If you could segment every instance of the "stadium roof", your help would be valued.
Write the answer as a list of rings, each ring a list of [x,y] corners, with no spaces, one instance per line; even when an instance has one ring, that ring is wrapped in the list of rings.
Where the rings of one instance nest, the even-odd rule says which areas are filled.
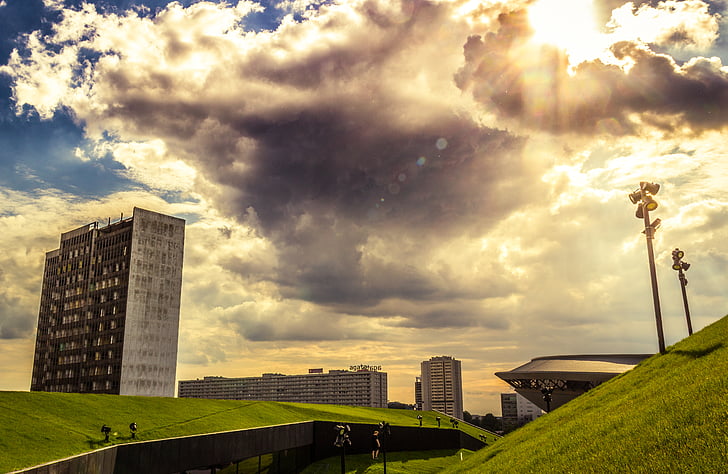
[[[510,371],[498,372],[494,374],[514,387],[516,391],[544,410],[556,408],[613,377],[629,370],[652,354],[609,354],[607,355],[563,355],[534,358],[529,362]],[[548,403],[544,400],[545,390],[551,395]]]

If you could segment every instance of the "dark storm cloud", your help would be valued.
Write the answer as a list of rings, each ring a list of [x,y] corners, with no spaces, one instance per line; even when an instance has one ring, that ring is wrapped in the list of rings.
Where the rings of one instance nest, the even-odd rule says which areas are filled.
[[[425,259],[430,241],[450,238],[463,232],[477,233],[531,197],[519,191],[530,174],[520,164],[521,141],[502,131],[481,128],[468,120],[445,115],[434,125],[411,132],[386,121],[382,115],[364,107],[354,114],[313,110],[267,127],[264,133],[245,133],[256,140],[256,152],[248,157],[248,168],[244,174],[219,176],[219,180],[238,190],[235,195],[240,216],[249,206],[255,209],[264,233],[275,242],[281,253],[277,275],[285,294],[321,303],[371,305],[387,298],[399,298],[425,300],[443,296],[443,288],[418,264],[416,255],[402,262],[395,259],[363,261],[362,252],[369,238],[400,231],[401,242],[390,241],[392,256],[400,255],[409,241],[419,242]]]
[[[393,252],[401,252],[407,239],[421,242],[425,256],[430,239],[446,238],[488,226],[531,197],[518,191],[529,174],[520,163],[521,141],[504,132],[480,127],[457,116],[444,116],[433,126],[410,132],[384,121],[382,115],[363,106],[356,113],[339,110],[310,110],[263,124],[258,120],[246,123],[238,132],[255,141],[255,151],[247,156],[245,170],[239,174],[226,172],[225,164],[216,166],[214,159],[205,163],[216,180],[235,190],[229,203],[242,220],[253,207],[263,234],[274,241],[280,252],[276,280],[285,295],[328,304],[347,303],[361,305],[375,304],[385,298],[430,299],[442,296],[442,288],[421,268],[392,260],[363,262],[362,252],[369,238],[397,228],[403,241],[399,249],[397,242],[391,242]]]
[[[524,10],[499,16],[500,29],[495,33],[470,37],[464,47],[465,65],[455,77],[460,89],[471,92],[476,99],[505,117],[517,119],[529,126],[556,132],[609,133],[618,134],[638,132],[638,125],[630,115],[639,114],[642,120],[667,130],[688,127],[697,132],[708,129],[720,129],[728,123],[728,76],[717,58],[710,59],[697,57],[679,66],[669,55],[656,53],[645,45],[624,41],[612,45],[611,50],[616,58],[633,64],[626,73],[622,68],[596,60],[579,64],[571,74],[567,74],[567,57],[551,46],[544,46],[536,55],[522,52],[524,41],[532,35]]]
[[[509,328],[509,323],[507,319],[500,316],[485,318],[482,308],[472,307],[467,303],[461,303],[454,301],[446,307],[424,312],[413,317],[410,317],[396,325],[400,327],[421,328],[447,328],[458,327],[462,328],[478,326],[485,327],[492,329],[503,330]]]

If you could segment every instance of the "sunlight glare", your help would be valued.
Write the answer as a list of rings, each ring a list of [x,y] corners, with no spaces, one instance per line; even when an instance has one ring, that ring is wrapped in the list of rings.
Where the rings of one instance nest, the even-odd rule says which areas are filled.
[[[529,8],[529,21],[534,30],[534,41],[555,46],[566,51],[572,66],[584,61],[598,57],[602,54],[606,45],[604,35],[600,34],[596,22],[593,5],[593,0],[539,0]]]

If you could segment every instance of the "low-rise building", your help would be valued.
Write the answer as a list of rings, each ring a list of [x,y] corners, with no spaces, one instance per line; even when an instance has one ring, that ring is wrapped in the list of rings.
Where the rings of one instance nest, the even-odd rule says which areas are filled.
[[[503,428],[506,430],[511,430],[534,420],[544,414],[543,410],[518,393],[513,392],[511,393],[501,393],[501,407]]]
[[[194,398],[273,401],[326,404],[386,408],[388,400],[387,373],[373,370],[330,370],[327,374],[319,369],[315,369],[304,375],[264,374],[260,377],[249,377],[231,378],[212,376],[201,379],[179,381],[178,398]]]

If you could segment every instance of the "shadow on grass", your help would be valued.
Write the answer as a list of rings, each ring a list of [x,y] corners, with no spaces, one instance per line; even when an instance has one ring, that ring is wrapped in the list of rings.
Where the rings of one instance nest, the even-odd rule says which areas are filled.
[[[86,441],[90,449],[94,450],[114,445],[127,443],[139,441],[139,438],[132,438],[129,434],[129,436],[111,436],[108,442],[103,439],[94,439],[88,438]]]
[[[683,350],[673,350],[667,351],[671,354],[682,355],[697,359],[705,356],[711,353],[724,347],[724,343],[719,343],[700,350],[691,350],[687,351]]]
[[[89,446],[90,449],[94,450],[113,445],[112,441],[106,441],[103,439],[99,440],[95,439],[88,439],[87,442]]]

